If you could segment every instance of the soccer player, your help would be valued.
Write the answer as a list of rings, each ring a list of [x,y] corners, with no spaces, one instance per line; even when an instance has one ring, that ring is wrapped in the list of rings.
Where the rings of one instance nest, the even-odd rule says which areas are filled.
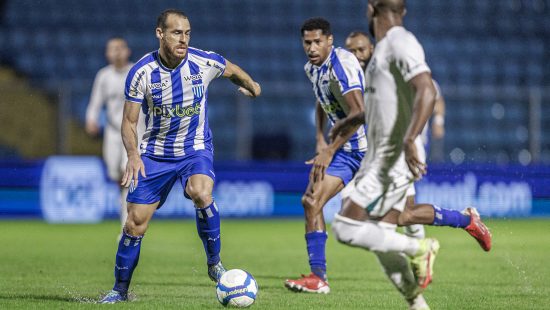
[[[436,94],[433,114],[431,118],[431,134],[434,138],[441,139],[444,135],[444,124],[445,104],[444,97],[443,97],[438,83],[432,79]],[[416,146],[418,153],[418,157],[421,162],[426,163],[427,155],[429,147],[429,124],[427,123],[424,127],[421,133],[416,140]],[[405,233],[409,236],[420,238],[425,238],[425,233],[424,226],[421,224],[413,224],[404,227]],[[415,207],[415,193],[416,195],[415,187],[409,187],[406,200],[406,208],[411,209]]]
[[[103,158],[107,168],[108,177],[116,183],[120,183],[126,166],[127,156],[121,137],[121,127],[124,102],[124,84],[128,73],[133,64],[129,60],[131,52],[125,40],[119,37],[113,37],[107,41],[105,55],[109,65],[99,70],[94,81],[91,95],[86,114],[86,132],[92,136],[97,136],[100,130],[99,121],[100,110],[106,105],[107,118],[107,122],[104,129],[103,154]],[[121,198],[120,217],[122,227],[126,221],[127,215],[127,210],[126,197],[129,190],[125,187],[121,187]],[[144,124],[140,123],[138,127],[138,132],[143,134],[144,130]]]
[[[344,49],[333,46],[333,37],[329,22],[322,18],[312,18],[305,21],[301,29],[302,45],[309,60],[304,67],[306,75],[312,83],[314,93],[316,97],[316,156],[306,163],[313,165],[310,172],[309,183],[302,199],[306,222],[305,235],[311,273],[298,279],[285,281],[285,286],[291,290],[301,292],[330,293],[326,272],[325,248],[327,237],[326,228],[322,210],[326,202],[334,196],[352,179],[360,164],[367,146],[365,127],[360,124],[356,126],[345,135],[338,136],[327,143],[324,136],[324,128],[327,116],[331,124],[363,114],[364,73],[357,59],[349,52]]]
[[[345,41],[345,45],[346,49],[352,53],[356,57],[360,64],[363,71],[365,71],[374,50],[374,47],[367,33],[360,31],[352,31],[347,37]]]
[[[175,182],[181,182],[185,196],[193,201],[196,209],[196,221],[198,234],[203,243],[207,258],[208,274],[211,280],[217,281],[225,271],[220,259],[220,219],[217,207],[212,197],[214,180],[212,135],[207,120],[207,99],[209,82],[223,75],[239,87],[239,92],[254,98],[261,94],[261,86],[239,67],[216,53],[203,51],[189,46],[191,31],[189,19],[183,11],[169,9],[160,14],[157,20],[156,34],[160,44],[159,49],[147,54],[133,66],[128,75],[125,88],[126,100],[123,113],[122,136],[128,155],[128,161],[122,184],[130,188],[128,196],[128,216],[118,248],[116,259],[114,288],[99,302],[104,303],[114,303],[127,300],[128,290],[133,272],[137,266],[142,240],[155,210],[161,207]],[[146,115],[146,129],[141,146],[141,156],[137,149],[136,127],[140,108]]]
[[[452,210],[443,209],[427,204],[417,205],[411,210],[404,208],[407,189],[426,172],[426,165],[419,160],[415,141],[433,110],[435,91],[429,68],[425,62],[423,49],[414,36],[401,25],[406,11],[403,0],[371,0],[368,4],[367,15],[371,32],[376,39],[376,47],[366,71],[366,89],[365,118],[350,119],[334,126],[330,136],[347,135],[357,124],[368,123],[369,148],[358,173],[354,190],[333,222],[332,227],[337,240],[348,245],[383,253],[402,252],[410,257],[418,285],[402,286],[401,291],[412,309],[429,309],[420,291],[431,282],[435,257],[439,249],[439,243],[434,239],[416,239],[395,232],[396,225],[425,224],[450,226],[463,228],[475,238],[484,250],[488,251],[491,247],[491,235],[474,208],[467,208],[463,213]],[[408,270],[402,267],[403,273],[395,278],[405,276]]]
[[[400,252],[384,252],[374,251],[375,254],[383,270],[397,289],[404,297],[411,307],[421,306],[425,301],[420,294],[421,290],[414,276],[413,271],[405,254]],[[373,53],[374,48],[367,33],[359,31],[354,31],[349,34],[345,42],[346,48],[355,55],[365,71]],[[416,224],[415,225],[405,226],[405,233],[406,235],[421,239],[425,237],[423,224]],[[355,178],[340,192],[343,198],[342,204],[345,204],[354,189]],[[407,207],[413,207],[415,191],[414,187],[410,187],[407,193]],[[421,139],[419,136],[416,140],[417,145],[422,148],[418,152],[422,154],[423,147]],[[385,226],[380,222],[381,227],[390,229],[394,226]],[[426,130],[423,130],[423,137]]]

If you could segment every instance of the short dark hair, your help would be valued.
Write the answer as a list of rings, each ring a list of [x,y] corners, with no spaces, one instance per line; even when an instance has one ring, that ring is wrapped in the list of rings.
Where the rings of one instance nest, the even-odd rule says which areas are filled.
[[[159,28],[163,29],[163,30],[167,28],[166,21],[168,17],[170,14],[174,14],[182,17],[186,19],[188,19],[187,15],[182,11],[177,9],[168,9],[164,11],[157,17],[157,23],[156,27]]]
[[[348,38],[353,38],[361,35],[362,36],[363,36],[369,39],[370,41],[370,38],[368,34],[366,32],[357,30],[356,31],[352,31],[347,37]]]
[[[326,36],[332,35],[330,24],[327,20],[321,17],[314,17],[306,20],[303,24],[301,28],[301,35],[303,36],[305,31],[320,30],[321,30],[323,35],[328,35]]]

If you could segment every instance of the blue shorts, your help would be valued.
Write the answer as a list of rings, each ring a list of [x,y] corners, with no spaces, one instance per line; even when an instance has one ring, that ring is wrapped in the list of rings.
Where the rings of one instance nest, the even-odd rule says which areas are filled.
[[[345,186],[353,177],[358,170],[360,166],[365,153],[359,151],[349,152],[339,149],[333,157],[332,161],[326,170],[326,174],[333,176],[338,177],[342,180]]]
[[[191,175],[202,174],[207,175],[215,182],[215,176],[213,166],[213,154],[209,151],[198,151],[185,156],[184,159],[176,161],[171,160],[163,161],[145,156],[141,156],[145,169],[146,178],[143,178],[141,174],[138,175],[138,185],[133,191],[129,191],[127,198],[128,202],[140,204],[151,204],[160,201],[158,208],[160,208],[165,201],[175,182],[179,179],[183,187],[185,197],[190,198],[185,191],[187,180]]]

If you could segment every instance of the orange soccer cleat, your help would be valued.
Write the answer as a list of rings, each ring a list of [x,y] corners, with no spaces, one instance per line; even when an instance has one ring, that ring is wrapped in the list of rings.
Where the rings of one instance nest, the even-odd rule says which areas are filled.
[[[290,279],[285,280],[285,287],[295,292],[302,292],[317,293],[328,294],[330,291],[330,289],[327,281],[325,281],[313,273],[312,273],[307,276],[303,275],[300,279],[292,280],[288,280]]]
[[[465,215],[469,215],[471,218],[470,224],[464,228],[470,235],[476,239],[481,247],[486,251],[490,251],[492,244],[492,235],[487,227],[482,221],[479,214],[475,208],[470,207],[461,212]]]

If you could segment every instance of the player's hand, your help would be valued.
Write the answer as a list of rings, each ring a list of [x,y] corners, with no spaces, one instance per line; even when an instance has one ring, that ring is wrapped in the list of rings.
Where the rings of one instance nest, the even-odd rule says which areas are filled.
[[[323,180],[327,168],[330,164],[332,160],[334,153],[330,148],[326,147],[313,158],[307,161],[306,160],[306,164],[312,164],[313,166],[310,172],[310,177],[309,175],[310,182],[314,183]]]
[[[128,161],[126,166],[126,170],[122,179],[121,185],[125,187],[131,187],[136,188],[138,184],[138,175],[140,172],[143,178],[146,177],[144,165],[139,154],[138,154],[128,156]]]
[[[98,135],[100,130],[100,128],[97,122],[91,121],[87,121],[85,126],[85,130],[87,134],[94,137]]]
[[[255,82],[253,83],[254,93],[251,92],[247,89],[243,87],[239,87],[238,90],[240,92],[246,96],[251,97],[258,97],[261,93],[261,88],[259,84],[260,83]]]
[[[413,140],[406,140],[403,145],[406,163],[407,163],[409,169],[413,175],[416,180],[420,180],[425,173],[426,175],[427,169],[427,165],[421,162],[419,158],[416,146]]]

